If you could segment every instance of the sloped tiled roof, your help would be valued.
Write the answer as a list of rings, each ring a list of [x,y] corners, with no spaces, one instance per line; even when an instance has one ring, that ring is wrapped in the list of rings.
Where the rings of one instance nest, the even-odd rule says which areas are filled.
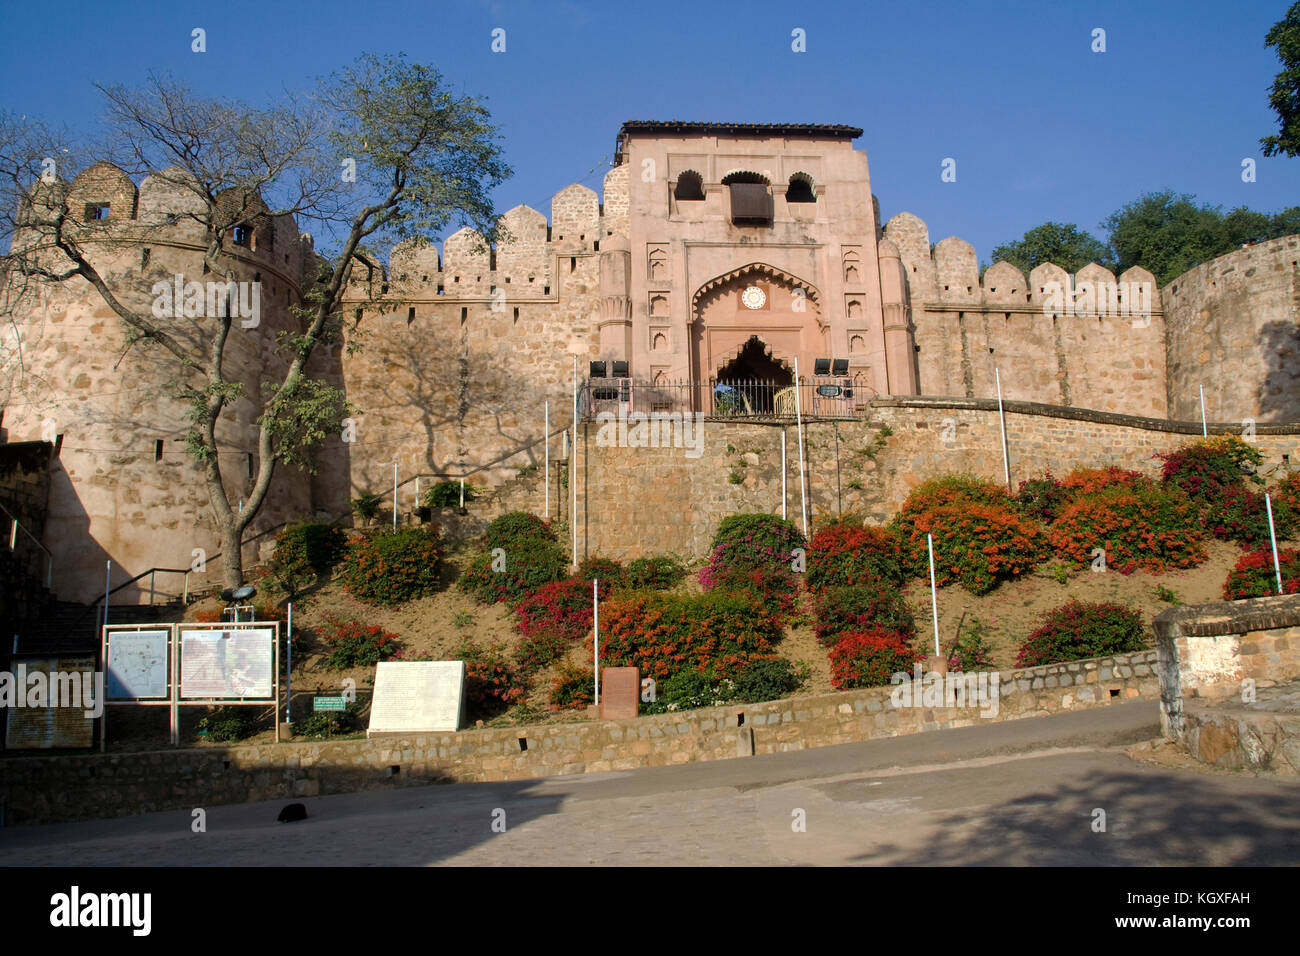
[[[766,135],[827,135],[841,137],[858,138],[864,134],[861,128],[839,124],[736,123],[704,121],[626,121],[619,131],[620,140],[627,132],[648,132],[652,133],[687,132],[740,134],[747,133]]]

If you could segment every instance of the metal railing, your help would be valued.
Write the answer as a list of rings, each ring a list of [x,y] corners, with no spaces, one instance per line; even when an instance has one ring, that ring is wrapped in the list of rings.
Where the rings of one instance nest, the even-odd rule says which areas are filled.
[[[798,412],[806,419],[860,419],[866,416],[875,390],[859,380],[845,376],[815,376],[798,383],[745,379],[699,382],[639,382],[623,378],[590,378],[579,385],[579,418],[585,421],[597,420],[597,416],[623,416],[635,414],[703,414],[708,418],[720,420],[793,420]]]

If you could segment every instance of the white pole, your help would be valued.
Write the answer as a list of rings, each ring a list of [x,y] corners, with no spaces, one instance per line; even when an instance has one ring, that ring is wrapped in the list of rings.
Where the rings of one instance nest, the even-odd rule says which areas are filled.
[[[1267,512],[1275,573],[1278,593],[1282,595],[1283,589],[1273,516],[1271,508],[1271,496],[1266,492],[1266,508]]]
[[[286,681],[286,719],[285,723],[291,725],[291,681],[292,659],[292,626],[293,604],[291,601],[287,606],[287,641],[286,648],[287,658]]]
[[[598,593],[598,580],[593,577],[593,611],[594,687],[595,704],[599,706],[600,694],[599,665]]]
[[[799,471],[801,495],[801,511],[803,532],[806,538],[808,533],[808,527],[804,464],[804,450],[802,428],[800,395],[799,386],[798,361],[797,355],[794,359],[794,370],[796,397],[796,405],[799,457]]]
[[[106,627],[108,622],[110,595],[111,560],[106,562],[105,598],[104,605],[104,611],[103,622]]]
[[[939,630],[937,608],[937,598],[932,541],[932,535],[927,532],[927,546],[929,562],[930,580],[932,599],[932,614],[934,622],[935,653],[936,657],[941,656],[939,641]]]
[[[464,479],[462,475],[459,480],[460,486],[460,491],[459,493],[460,503],[459,505],[462,510],[464,507]]]
[[[544,516],[549,521],[549,401],[545,401],[544,406],[544,476],[545,498],[545,507]]]
[[[783,427],[781,434],[781,459],[782,467],[781,480],[781,502],[782,516],[783,520],[787,518],[787,447],[786,434]]]
[[[1009,473],[1009,460],[1002,395],[1000,384],[1000,371],[995,366],[995,376],[997,384],[998,403],[1002,446],[1004,461],[1004,477],[1008,492],[1012,491]]]
[[[1200,394],[1200,401],[1203,430],[1203,437],[1208,437],[1208,430],[1207,425],[1203,385],[1199,386]]]
[[[393,484],[393,530],[396,531],[397,527],[398,501],[398,464],[395,460],[393,473],[394,477]]]
[[[421,507],[420,490],[420,479],[418,475],[415,478],[415,500],[417,508]]]
[[[570,522],[572,526],[572,566],[576,569],[578,565],[578,538],[576,510],[577,506],[576,477],[576,453],[578,436],[577,403],[577,357],[576,352],[573,357],[572,390],[573,439],[568,462],[568,474],[571,486],[572,498],[570,517]]]

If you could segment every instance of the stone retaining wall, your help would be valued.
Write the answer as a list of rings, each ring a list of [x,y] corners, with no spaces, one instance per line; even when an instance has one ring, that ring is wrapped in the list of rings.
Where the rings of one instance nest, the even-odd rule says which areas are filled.
[[[804,749],[1074,710],[1158,695],[1154,650],[1133,654],[1000,673],[996,714],[991,693],[976,706],[895,707],[890,686],[756,704],[726,706],[616,721],[592,721],[513,728],[377,737],[365,740],[327,741],[105,755],[12,758],[0,760],[0,789],[9,825],[119,816],[156,811],[444,782],[517,780],[573,773],[624,770]]]

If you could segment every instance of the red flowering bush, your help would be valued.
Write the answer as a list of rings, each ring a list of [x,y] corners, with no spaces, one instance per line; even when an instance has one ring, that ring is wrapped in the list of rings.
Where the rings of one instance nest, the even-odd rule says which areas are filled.
[[[1032,633],[1020,649],[1017,659],[1017,667],[1030,667],[1143,650],[1149,644],[1140,613],[1134,609],[1114,603],[1087,603],[1074,600],[1045,614],[1042,625]]]
[[[1224,585],[1223,593],[1226,601],[1268,596],[1277,594],[1277,574],[1274,566],[1271,546],[1244,554],[1229,573]],[[1300,553],[1292,549],[1279,549],[1278,560],[1284,594],[1300,593]]]
[[[813,615],[815,635],[823,645],[832,646],[847,632],[871,630],[877,628],[899,633],[910,641],[915,635],[914,619],[900,590],[893,585],[871,582],[848,587],[827,588],[815,594]]]
[[[841,524],[829,524],[816,531],[808,546],[806,580],[809,589],[815,591],[825,587],[854,585],[859,583],[882,582],[901,587],[903,582],[902,551],[897,537],[891,530]]]
[[[737,514],[723,519],[713,540],[707,566],[700,572],[699,581],[706,591],[710,589],[718,578],[735,569],[790,567],[793,560],[792,550],[806,546],[804,536],[793,523],[775,515],[763,514]]]
[[[1046,557],[1046,536],[1038,523],[1018,513],[1007,503],[987,504],[968,499],[934,507],[905,517],[900,514],[896,524],[902,536],[905,567],[912,576],[928,577],[927,532],[933,536],[935,579],[938,586],[959,582],[972,594],[981,595],[989,592],[1002,580],[1016,577],[1029,571]]]
[[[593,619],[593,586],[591,580],[575,576],[566,580],[546,583],[521,599],[515,606],[517,630],[526,637],[535,637],[543,633],[553,633],[574,642],[591,630]],[[601,601],[608,596],[611,587],[603,580],[598,584]]]
[[[1221,501],[1206,508],[1206,522],[1211,532],[1218,538],[1236,541],[1244,545],[1260,545],[1270,541],[1267,508],[1264,496],[1241,485],[1225,489]],[[1286,501],[1274,501],[1272,506],[1275,532],[1278,539],[1288,539],[1295,532],[1295,513]]]
[[[584,708],[594,702],[594,672],[592,668],[585,668],[571,664],[565,664],[554,679],[549,696],[549,709],[553,711]]]
[[[900,672],[909,673],[922,658],[920,653],[908,645],[906,636],[883,628],[873,628],[866,630],[846,633],[829,652],[832,685],[838,690],[889,685],[892,675]]]
[[[1051,547],[1064,559],[1082,567],[1091,565],[1095,548],[1104,549],[1107,568],[1129,575],[1137,570],[1159,573],[1170,570],[1194,567],[1205,559],[1204,534],[1196,507],[1182,494],[1163,487],[1114,487],[1083,497],[1065,508],[1050,530]]]
[[[1262,453],[1237,435],[1223,435],[1193,441],[1171,452],[1156,454],[1162,462],[1162,478],[1165,483],[1178,488],[1194,500],[1204,503],[1221,501],[1228,489],[1242,485],[1245,475],[1262,464]]]
[[[355,620],[341,620],[327,615],[325,628],[317,632],[317,639],[325,654],[323,666],[328,669],[346,669],[357,667],[373,666],[378,662],[393,659],[401,650],[398,635],[384,630],[379,625],[365,625]]]
[[[1289,474],[1276,486],[1269,490],[1275,511],[1280,505],[1285,505],[1291,514],[1300,516],[1300,472],[1294,472]]]
[[[526,682],[501,649],[495,646],[485,647],[466,640],[449,659],[465,661],[466,671],[464,693],[470,719],[492,717],[524,699],[527,691]]]
[[[399,530],[355,537],[348,545],[343,574],[344,587],[356,599],[368,604],[391,606],[436,592],[440,582],[439,567],[440,551],[436,534],[424,527],[412,527]]]
[[[702,595],[638,594],[608,603],[601,613],[601,660],[611,666],[639,666],[642,676],[660,681],[687,667],[722,677],[738,675],[751,661],[772,657],[774,644],[781,638],[781,627],[751,594],[720,589]]]

